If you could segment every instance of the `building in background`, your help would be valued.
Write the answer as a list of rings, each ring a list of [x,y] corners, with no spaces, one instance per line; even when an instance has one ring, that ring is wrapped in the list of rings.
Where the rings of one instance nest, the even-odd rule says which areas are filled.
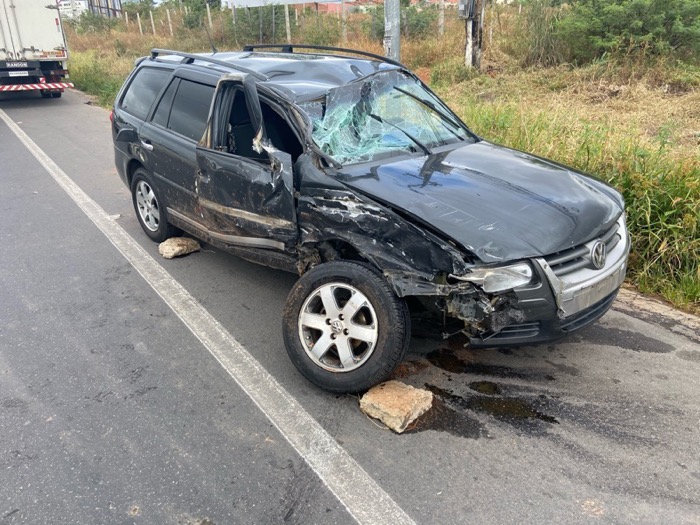
[[[108,17],[121,17],[122,15],[121,0],[87,0],[88,8],[92,13]]]
[[[60,15],[63,19],[73,19],[78,17],[84,12],[88,10],[88,0],[58,0],[58,7]]]

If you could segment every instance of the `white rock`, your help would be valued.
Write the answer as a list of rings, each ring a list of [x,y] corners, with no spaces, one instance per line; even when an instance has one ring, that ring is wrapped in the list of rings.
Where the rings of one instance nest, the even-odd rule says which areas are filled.
[[[408,425],[430,409],[432,405],[433,395],[430,391],[419,389],[395,380],[391,380],[371,388],[360,400],[360,409],[366,414],[381,421],[388,427],[398,433],[402,433]]]
[[[200,244],[194,239],[182,237],[173,237],[159,244],[159,252],[164,258],[169,259],[179,256],[185,255],[200,250]]]

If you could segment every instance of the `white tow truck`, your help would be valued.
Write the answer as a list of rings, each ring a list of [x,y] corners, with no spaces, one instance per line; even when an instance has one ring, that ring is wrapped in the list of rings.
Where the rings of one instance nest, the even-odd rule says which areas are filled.
[[[0,92],[15,91],[39,91],[44,98],[58,98],[66,88],[74,87],[72,83],[66,81],[68,74],[66,63],[68,56],[65,38],[59,14],[57,0],[0,0]]]

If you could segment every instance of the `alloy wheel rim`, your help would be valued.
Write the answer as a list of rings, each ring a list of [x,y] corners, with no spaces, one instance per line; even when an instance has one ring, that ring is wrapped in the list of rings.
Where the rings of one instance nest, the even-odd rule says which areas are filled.
[[[153,232],[157,231],[160,224],[160,219],[159,206],[157,200],[153,191],[149,184],[144,181],[139,181],[136,190],[136,201],[139,214],[143,223],[149,230]]]
[[[370,358],[376,347],[379,329],[375,309],[367,297],[356,288],[345,283],[334,282],[321,285],[308,296],[301,309],[298,322],[299,337],[308,357],[319,367],[334,372],[350,372],[360,367]]]

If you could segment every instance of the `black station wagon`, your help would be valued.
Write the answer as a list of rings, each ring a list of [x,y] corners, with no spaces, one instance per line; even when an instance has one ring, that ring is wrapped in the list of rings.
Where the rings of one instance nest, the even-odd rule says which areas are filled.
[[[624,278],[630,245],[621,195],[605,183],[554,162],[490,143],[477,136],[424,84],[400,63],[364,52],[314,46],[247,46],[243,51],[192,54],[160,49],[138,62],[115,101],[112,126],[117,171],[132,193],[136,214],[146,234],[157,243],[184,230],[210,244],[257,263],[297,273],[300,277],[289,296],[283,318],[284,343],[294,365],[313,383],[331,391],[361,391],[387,378],[408,350],[412,319],[438,322],[443,334],[462,332],[473,347],[532,344],[559,338],[594,322],[609,309]]]

